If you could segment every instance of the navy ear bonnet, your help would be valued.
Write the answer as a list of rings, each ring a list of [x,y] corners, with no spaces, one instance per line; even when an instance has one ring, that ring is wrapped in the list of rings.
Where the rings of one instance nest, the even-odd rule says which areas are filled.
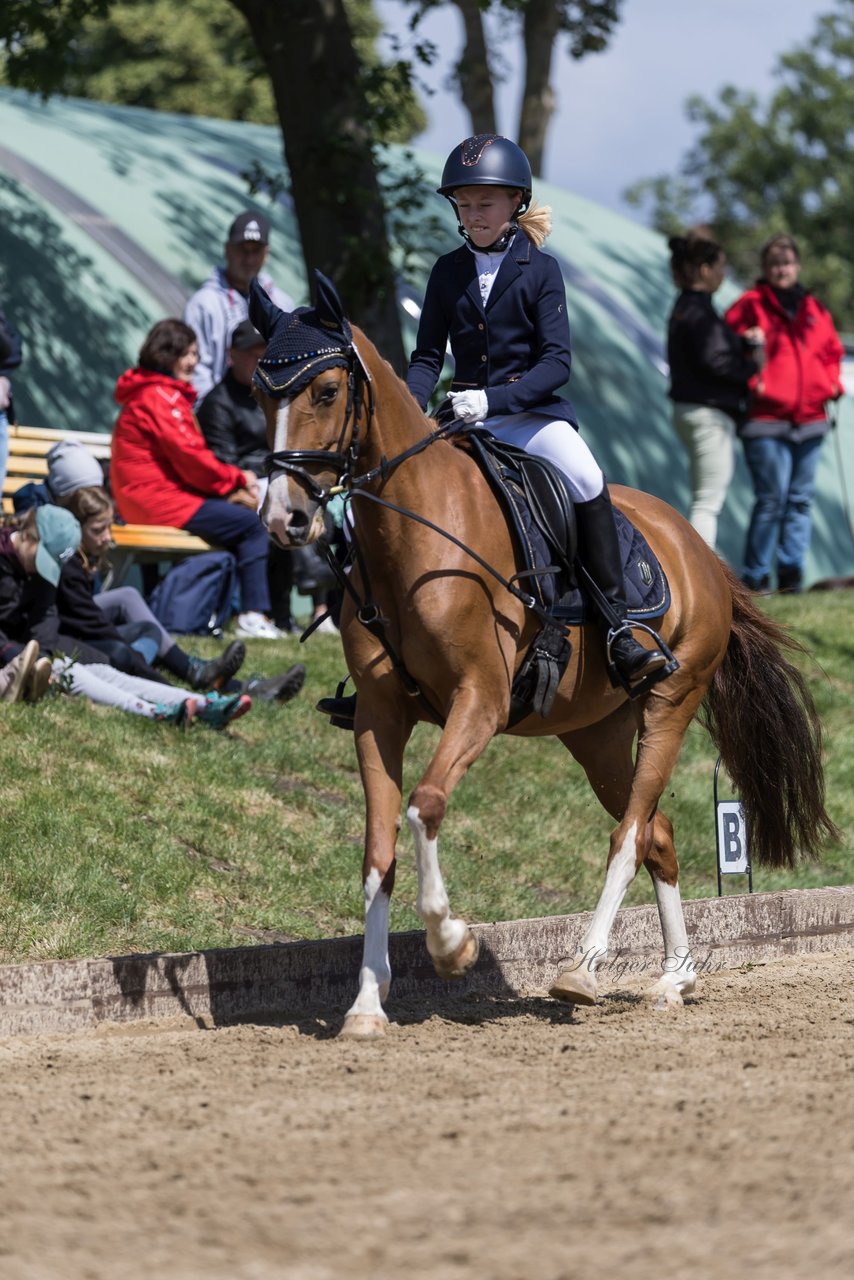
[[[279,310],[255,278],[251,283],[249,311],[250,319],[266,340],[267,347],[258,364],[253,381],[272,397],[292,399],[321,372],[336,367],[350,368],[353,353],[351,329],[334,286],[318,271],[316,275],[316,302],[314,307],[301,307],[290,313]]]

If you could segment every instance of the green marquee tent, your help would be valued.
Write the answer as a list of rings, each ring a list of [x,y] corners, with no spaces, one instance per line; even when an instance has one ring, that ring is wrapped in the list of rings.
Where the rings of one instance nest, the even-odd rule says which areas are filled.
[[[166,114],[66,99],[47,101],[12,90],[0,90],[0,299],[25,341],[25,359],[14,385],[19,420],[33,425],[109,431],[116,413],[112,393],[117,375],[132,363],[150,324],[167,314],[179,314],[184,300],[219,260],[226,229],[237,211],[257,203],[272,221],[270,273],[299,302],[309,301],[295,219],[287,198],[250,200],[244,173],[257,164],[274,173],[282,168],[280,135],[275,128]],[[572,395],[585,434],[610,479],[647,489],[685,511],[688,497],[687,466],[670,421],[664,336],[673,293],[664,242],[658,235],[611,211],[543,182],[536,195],[552,206],[554,229],[546,248],[558,258],[566,280],[573,337]],[[854,399],[841,404],[841,426],[823,449],[808,578],[854,573],[854,548],[846,514],[845,477],[854,485]],[[750,503],[750,485],[741,459],[720,525],[720,547],[737,569]],[[426,176],[422,217],[444,228],[425,237],[438,252],[459,242],[449,209],[434,192],[443,157],[415,153]],[[404,266],[401,252],[401,314],[411,343],[430,258]],[[391,152],[391,172],[405,162],[405,152]],[[736,295],[730,284],[719,300]]]

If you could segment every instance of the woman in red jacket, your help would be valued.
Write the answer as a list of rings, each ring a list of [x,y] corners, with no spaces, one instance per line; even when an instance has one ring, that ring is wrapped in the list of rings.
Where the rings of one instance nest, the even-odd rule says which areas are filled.
[[[125,372],[118,380],[115,395],[121,409],[112,437],[111,486],[119,513],[127,522],[179,527],[230,550],[236,556],[242,603],[236,630],[239,636],[274,639],[283,635],[268,618],[271,604],[267,579],[268,535],[257,514],[258,486],[255,475],[218,460],[210,450],[192,412],[196,393],[190,380],[199,358],[195,332],[180,320],[166,319],[155,324],[141,347],[138,366]]]
[[[776,558],[778,590],[801,591],[804,563],[811,536],[811,508],[821,444],[830,427],[825,403],[841,395],[840,366],[844,351],[828,310],[799,284],[800,255],[791,236],[780,234],[768,241],[761,253],[762,277],[726,313],[726,321],[740,334],[758,326],[765,336],[766,363],[750,384],[753,392],[749,418],[739,429],[754,488],[755,500],[746,540],[743,581],[755,591],[770,587],[772,561]]]

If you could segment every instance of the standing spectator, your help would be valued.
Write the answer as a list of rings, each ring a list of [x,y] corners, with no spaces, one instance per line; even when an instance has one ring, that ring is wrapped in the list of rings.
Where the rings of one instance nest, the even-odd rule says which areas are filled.
[[[749,395],[748,381],[759,371],[762,345],[746,348],[752,339],[761,343],[761,330],[750,330],[741,339],[715,311],[712,298],[724,279],[726,254],[708,231],[698,228],[670,239],[672,277],[681,289],[669,319],[668,346],[674,426],[688,454],[692,494],[689,521],[710,547],[715,549],[718,520],[734,470],[734,444],[737,424],[744,421]]]
[[[121,374],[114,394],[121,408],[112,437],[111,486],[119,513],[127,522],[180,527],[230,550],[236,557],[242,608],[237,620],[237,635],[243,637],[278,639],[282,634],[269,619],[270,598],[267,580],[268,534],[257,514],[258,484],[253,473],[219,461],[209,449],[191,409],[196,395],[190,380],[199,356],[194,331],[178,319],[166,319],[155,324],[141,347],[138,366]]]
[[[22,355],[22,343],[20,337],[8,322],[2,308],[0,308],[0,493],[5,476],[8,458],[8,426],[15,422],[13,402],[9,375],[20,366]]]
[[[776,557],[777,589],[794,593],[802,589],[804,564],[811,537],[811,509],[821,444],[830,427],[825,403],[841,396],[840,367],[844,351],[828,310],[799,283],[800,255],[793,237],[778,233],[761,250],[762,277],[726,312],[726,321],[742,336],[757,325],[764,334],[767,362],[755,380],[749,419],[739,430],[756,497],[746,539],[743,580],[754,591],[770,587],[772,564]]]
[[[224,248],[225,266],[215,266],[208,280],[188,299],[182,319],[196,332],[200,357],[192,379],[200,400],[225,376],[227,365],[227,348],[230,337],[240,322],[248,318],[248,296],[250,282],[256,275],[267,293],[282,310],[293,311],[294,303],[290,296],[277,288],[268,275],[262,273],[268,254],[270,228],[268,220],[261,214],[250,210],[239,214],[230,226]]]

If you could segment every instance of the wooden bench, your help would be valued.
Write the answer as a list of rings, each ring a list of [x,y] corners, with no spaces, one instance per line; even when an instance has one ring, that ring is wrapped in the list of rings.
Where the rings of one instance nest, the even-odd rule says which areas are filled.
[[[3,481],[2,500],[3,513],[13,513],[12,495],[25,483],[44,481],[48,472],[46,454],[57,441],[72,439],[83,445],[100,461],[109,461],[111,450],[111,437],[103,433],[71,431],[15,425],[9,427],[9,455],[6,475]],[[213,549],[209,543],[178,528],[152,525],[113,524],[112,531],[114,545],[109,554],[110,565],[109,586],[120,586],[134,565],[168,562],[175,563],[194,553]]]

